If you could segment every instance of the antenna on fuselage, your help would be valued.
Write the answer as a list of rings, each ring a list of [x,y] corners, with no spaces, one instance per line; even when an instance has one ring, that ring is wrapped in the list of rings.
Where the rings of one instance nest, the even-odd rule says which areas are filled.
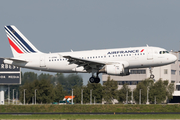
[[[149,47],[147,43],[146,45],[148,47]]]
[[[72,52],[73,52],[72,48],[71,51]]]

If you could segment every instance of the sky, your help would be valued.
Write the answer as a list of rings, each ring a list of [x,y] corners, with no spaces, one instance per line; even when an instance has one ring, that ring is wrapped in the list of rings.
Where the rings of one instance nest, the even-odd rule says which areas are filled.
[[[131,47],[146,46],[147,43],[150,46],[154,46],[176,51],[180,50],[180,0],[27,0],[5,0],[0,2],[0,57],[12,57],[12,53],[4,29],[4,25],[15,25],[40,51],[48,53],[51,52],[66,52],[71,50],[76,51],[98,49],[120,48]],[[84,85],[86,85],[91,74],[86,74],[80,74],[83,78]],[[22,69],[23,72],[33,71],[28,69]],[[40,74],[46,72],[38,71],[34,71]],[[54,72],[49,74],[55,74]]]

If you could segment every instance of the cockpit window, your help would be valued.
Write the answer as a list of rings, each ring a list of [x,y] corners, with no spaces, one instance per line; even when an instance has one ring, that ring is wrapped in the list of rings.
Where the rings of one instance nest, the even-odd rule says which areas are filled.
[[[168,51],[160,51],[159,54],[163,54],[170,53]]]

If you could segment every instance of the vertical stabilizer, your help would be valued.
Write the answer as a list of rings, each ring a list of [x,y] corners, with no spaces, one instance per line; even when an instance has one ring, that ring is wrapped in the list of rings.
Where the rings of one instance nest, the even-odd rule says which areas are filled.
[[[11,49],[14,57],[17,57],[24,54],[40,53],[40,52],[25,36],[14,26],[12,25],[8,26],[6,26],[4,27],[8,38]]]

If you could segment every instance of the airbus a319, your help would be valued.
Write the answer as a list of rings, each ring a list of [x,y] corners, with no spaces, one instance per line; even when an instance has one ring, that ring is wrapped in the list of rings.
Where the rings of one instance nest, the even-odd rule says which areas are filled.
[[[177,59],[175,55],[171,54],[166,50],[162,48],[146,46],[142,47],[121,48],[111,49],[94,50],[82,51],[61,52],[57,53],[45,53],[41,52],[13,25],[4,27],[7,35],[12,52],[14,57],[5,58],[4,63],[25,68],[52,72],[69,73],[92,73],[92,76],[88,79],[92,83],[100,83],[100,78],[98,77],[99,73],[105,73],[109,75],[125,76],[130,75],[129,69],[138,68],[156,67],[170,64],[176,61]],[[155,78],[151,70],[150,78]]]

